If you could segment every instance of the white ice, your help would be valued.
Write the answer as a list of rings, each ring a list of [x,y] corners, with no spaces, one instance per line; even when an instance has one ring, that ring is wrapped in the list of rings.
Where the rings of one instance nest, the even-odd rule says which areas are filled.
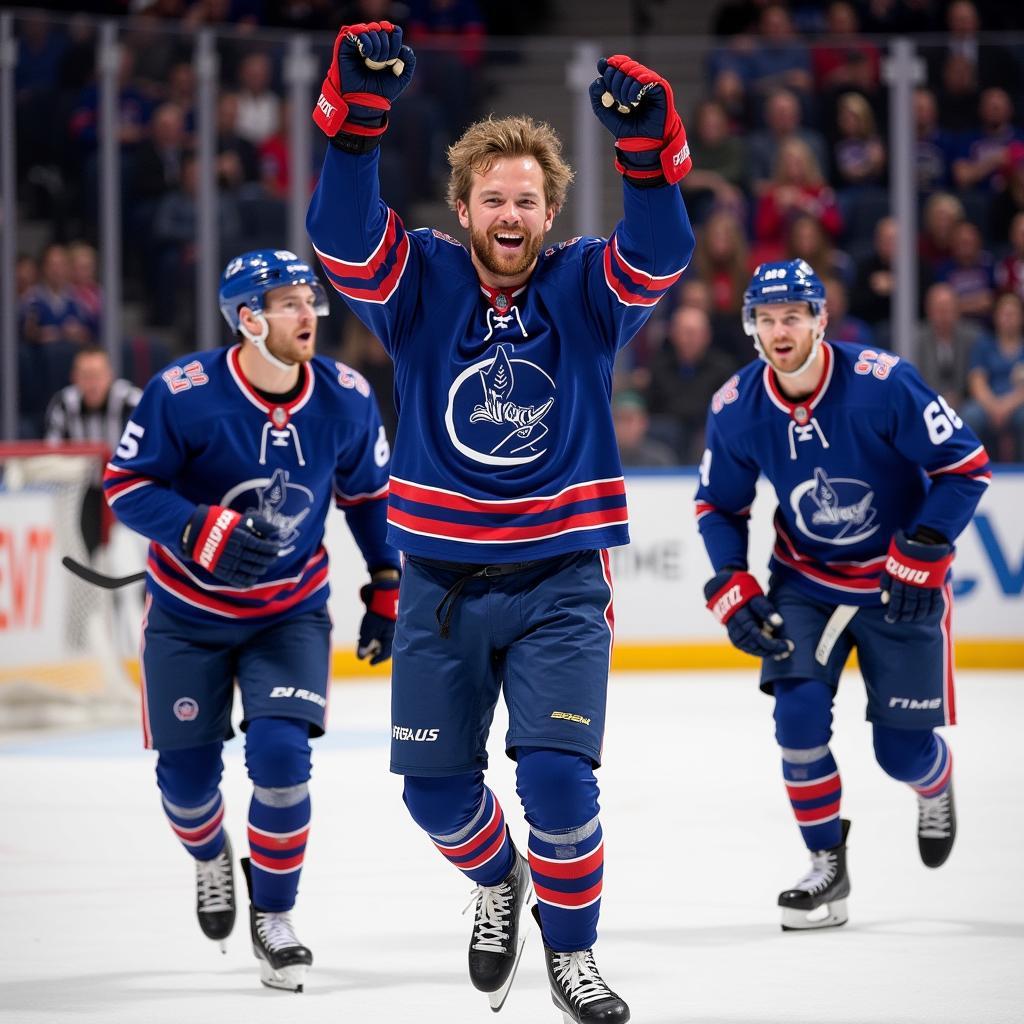
[[[843,775],[845,816],[851,817],[849,925],[808,935],[780,932],[775,897],[808,866],[781,783],[772,733],[771,706],[748,674],[620,675],[612,682],[601,784],[607,867],[597,960],[606,978],[630,1003],[635,1024],[1005,1024],[1024,1021],[1024,759],[1020,758],[1024,676],[1005,673],[961,673],[958,682],[959,726],[949,732],[954,751],[960,834],[949,863],[935,872],[919,864],[914,797],[874,765],[859,677],[845,676],[837,706],[835,751]],[[400,780],[387,772],[388,693],[386,685],[345,683],[332,687],[329,735],[314,746],[313,825],[295,920],[316,961],[302,996],[262,989],[242,913],[225,957],[198,931],[193,912],[193,869],[161,815],[153,778],[154,754],[140,750],[137,731],[7,737],[0,745],[0,1022],[267,1024],[365,1021],[456,1024],[493,1019],[485,998],[468,985],[465,964],[470,921],[460,915],[471,888],[414,828],[400,801]],[[547,993],[538,935],[534,930],[500,1024],[561,1024]],[[499,712],[492,736],[490,781],[505,806],[517,843],[526,845],[511,766],[501,752],[504,722]],[[244,846],[248,788],[238,740],[228,746],[224,792],[236,850]]]

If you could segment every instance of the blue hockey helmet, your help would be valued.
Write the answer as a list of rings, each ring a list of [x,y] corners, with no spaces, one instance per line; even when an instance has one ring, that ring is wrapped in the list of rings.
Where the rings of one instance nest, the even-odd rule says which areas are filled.
[[[742,315],[744,331],[756,339],[754,308],[760,305],[804,302],[808,304],[813,316],[819,317],[825,309],[826,295],[824,284],[807,262],[801,259],[765,263],[758,265],[744,293]]]
[[[328,299],[323,286],[310,265],[288,250],[278,249],[264,249],[247,252],[229,261],[222,275],[218,296],[220,310],[233,331],[239,331],[239,308],[244,305],[257,314],[262,313],[265,293],[276,288],[306,284],[314,291],[316,315],[325,317],[329,311]]]

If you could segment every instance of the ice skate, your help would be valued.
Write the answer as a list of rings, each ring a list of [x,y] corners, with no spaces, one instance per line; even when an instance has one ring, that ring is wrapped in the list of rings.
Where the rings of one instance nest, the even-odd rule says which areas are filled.
[[[556,952],[544,945],[547,972],[553,1004],[562,1012],[563,1024],[626,1024],[630,1019],[630,1012],[626,1003],[606,985],[597,968],[592,949],[570,952]],[[539,907],[533,906],[533,914],[540,928]]]
[[[511,987],[525,943],[525,933],[529,918],[523,921],[524,912],[533,899],[532,879],[527,861],[514,847],[515,863],[508,876],[497,886],[478,886],[473,892],[475,903],[475,916],[468,957],[470,978],[475,988],[487,994],[493,1012],[500,1011]]]
[[[306,973],[313,961],[312,952],[300,943],[295,934],[289,912],[268,912],[257,909],[251,902],[252,891],[250,861],[244,857],[241,861],[250,895],[250,925],[254,956],[260,961],[261,981],[267,987],[302,993]]]
[[[196,861],[196,911],[200,928],[209,939],[219,943],[222,954],[227,952],[226,941],[233,929],[236,917],[236,906],[233,867],[233,856],[230,841],[225,833],[225,841],[221,852],[214,858],[204,861]]]
[[[841,843],[834,848],[811,852],[812,868],[793,888],[780,893],[778,904],[782,909],[782,931],[816,929],[841,926],[848,921],[846,899],[851,891],[846,865],[846,842],[851,823],[843,818]]]
[[[918,795],[918,843],[920,856],[924,864],[931,868],[936,868],[945,863],[951,852],[956,836],[956,819],[953,789],[951,781],[945,791],[940,795],[928,798]]]

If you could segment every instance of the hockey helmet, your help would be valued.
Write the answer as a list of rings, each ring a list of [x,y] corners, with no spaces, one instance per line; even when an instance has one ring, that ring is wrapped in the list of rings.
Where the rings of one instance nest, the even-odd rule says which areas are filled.
[[[245,304],[256,314],[262,314],[266,292],[277,288],[305,284],[313,290],[316,316],[328,316],[329,306],[325,290],[311,267],[291,251],[280,249],[265,249],[247,252],[231,260],[225,268],[220,283],[218,297],[220,310],[233,331],[239,331],[239,308]]]
[[[759,305],[803,302],[807,303],[813,316],[818,318],[825,309],[826,295],[824,284],[807,262],[800,259],[758,264],[744,293],[742,315],[744,331],[747,335],[756,338],[754,309]]]

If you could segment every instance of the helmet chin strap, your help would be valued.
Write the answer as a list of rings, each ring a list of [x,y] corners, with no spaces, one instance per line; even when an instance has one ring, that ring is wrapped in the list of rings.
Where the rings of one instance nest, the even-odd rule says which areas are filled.
[[[825,332],[823,326],[820,326],[820,318],[819,325],[812,336],[812,345],[809,355],[799,368],[791,371],[782,371],[775,367],[766,356],[759,337],[755,330],[753,334],[755,348],[760,358],[771,365],[773,370],[778,377],[789,378],[796,377],[803,373],[811,366],[818,354]]]
[[[250,341],[263,358],[272,366],[278,370],[287,371],[293,369],[296,364],[284,362],[273,355],[266,346],[266,342],[269,332],[269,324],[263,312],[259,311],[253,314],[260,324],[260,334],[255,334],[246,328],[243,323],[239,320],[239,329],[246,339]]]

